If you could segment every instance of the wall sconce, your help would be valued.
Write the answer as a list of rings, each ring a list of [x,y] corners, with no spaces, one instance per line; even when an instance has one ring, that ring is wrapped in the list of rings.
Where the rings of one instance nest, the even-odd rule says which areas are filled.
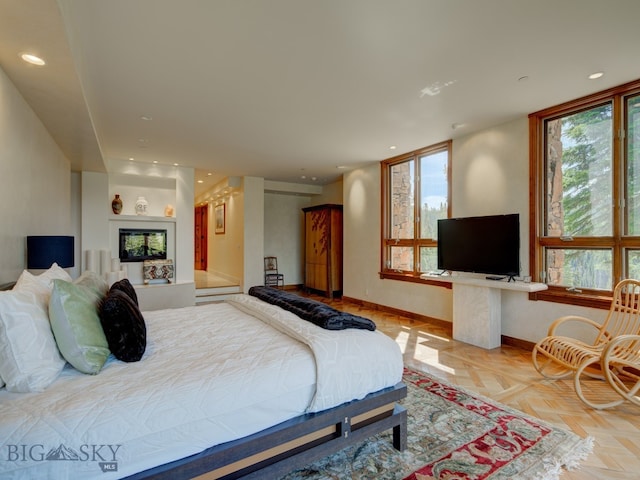
[[[53,263],[57,263],[61,268],[69,268],[74,266],[74,236],[27,236],[27,269],[49,269]]]

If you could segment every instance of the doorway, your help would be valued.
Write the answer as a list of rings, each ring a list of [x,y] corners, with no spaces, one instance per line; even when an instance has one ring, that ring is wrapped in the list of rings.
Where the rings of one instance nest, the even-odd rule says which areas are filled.
[[[205,271],[207,270],[208,218],[208,205],[195,206],[195,219],[194,223],[195,227],[194,238],[195,242],[194,249],[194,269]]]

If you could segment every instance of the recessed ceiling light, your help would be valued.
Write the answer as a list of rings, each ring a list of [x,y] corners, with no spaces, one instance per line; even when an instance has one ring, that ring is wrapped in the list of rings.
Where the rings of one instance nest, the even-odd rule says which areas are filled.
[[[150,121],[154,118],[152,116],[144,115],[143,115],[139,118],[142,120],[146,121]]]
[[[213,174],[210,172],[206,174],[208,175],[206,176],[210,176]]]
[[[134,161],[134,157],[129,157],[129,161]]]
[[[604,74],[604,72],[594,72],[587,77],[590,79],[596,79],[601,78]]]
[[[25,53],[21,55],[21,57],[25,62],[38,66],[44,66],[46,63],[43,59],[37,56],[32,54]]]
[[[156,164],[159,162],[156,160],[154,160],[153,163]]]
[[[177,163],[173,163],[174,166],[179,166],[179,164]]]
[[[197,183],[201,184],[205,182],[202,180],[197,180]]]
[[[394,145],[393,145],[389,147],[390,150],[394,150],[398,147]]]

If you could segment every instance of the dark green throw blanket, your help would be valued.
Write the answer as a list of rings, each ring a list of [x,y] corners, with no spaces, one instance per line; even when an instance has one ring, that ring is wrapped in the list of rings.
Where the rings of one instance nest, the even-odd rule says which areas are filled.
[[[303,319],[311,322],[320,327],[330,330],[340,330],[350,328],[365,329],[373,331],[377,328],[374,322],[366,318],[339,311],[323,303],[281,290],[270,287],[260,286],[254,286],[249,289],[249,294],[266,302],[280,307],[298,316]]]

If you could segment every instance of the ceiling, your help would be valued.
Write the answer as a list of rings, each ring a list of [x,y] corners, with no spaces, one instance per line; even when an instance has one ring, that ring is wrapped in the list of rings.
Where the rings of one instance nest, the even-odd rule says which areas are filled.
[[[200,191],[224,176],[258,176],[270,180],[321,185],[336,180],[344,171],[518,118],[540,109],[640,78],[640,2],[633,0],[317,0],[0,0],[0,65],[72,162],[72,170],[119,171],[126,165],[178,165],[195,167]],[[38,67],[24,63],[18,55],[27,51],[43,57],[48,64]],[[604,77],[589,81],[588,74],[603,71]]]

